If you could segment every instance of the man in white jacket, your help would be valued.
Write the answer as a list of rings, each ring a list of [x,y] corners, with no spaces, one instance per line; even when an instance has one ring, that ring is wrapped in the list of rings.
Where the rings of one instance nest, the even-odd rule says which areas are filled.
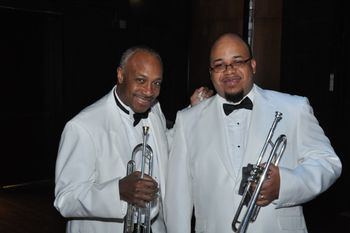
[[[192,211],[194,207],[196,232],[217,233],[229,233],[234,232],[232,225],[234,217],[242,197],[239,193],[242,177],[242,167],[256,163],[274,120],[276,111],[282,113],[282,119],[277,123],[272,139],[273,143],[279,135],[287,135],[287,144],[278,166],[271,165],[257,198],[256,204],[261,207],[256,220],[248,224],[247,233],[281,233],[285,232],[306,233],[307,229],[303,214],[302,204],[312,199],[330,187],[340,175],[342,167],[340,160],[334,151],[329,140],[320,126],[306,97],[296,96],[274,91],[262,89],[252,82],[256,69],[256,63],[247,44],[238,34],[223,34],[213,45],[210,56],[210,75],[217,94],[195,106],[178,112],[175,123],[173,140],[168,165],[168,177],[166,183],[167,192],[165,198],[165,216],[168,233],[190,233]],[[266,154],[262,162],[266,161],[271,149],[269,144]],[[234,105],[230,112],[223,106],[227,104]],[[233,110],[239,103],[246,103],[240,108]],[[247,209],[245,205],[238,223]]]
[[[109,93],[93,104],[84,109],[72,119],[66,123],[61,137],[56,164],[56,180],[54,205],[61,214],[68,219],[67,228],[67,233],[120,233],[124,231],[125,221],[128,204],[137,207],[145,207],[146,203],[150,203],[151,211],[151,229],[153,233],[166,233],[163,216],[163,201],[165,194],[165,180],[168,156],[168,141],[171,141],[171,132],[166,127],[166,121],[157,98],[160,92],[163,75],[163,67],[161,59],[158,53],[150,48],[140,47],[133,47],[124,52],[117,70],[117,84]],[[138,145],[143,142],[143,126],[149,127],[146,143],[151,148],[153,159],[153,166],[152,176],[145,175],[144,179],[140,179],[141,155],[142,151]],[[193,92],[190,101],[192,106],[212,95],[212,91],[205,87],[200,87]],[[135,158],[137,172],[127,175],[127,163],[131,160],[134,148],[138,148]]]
[[[65,125],[61,138],[56,165],[56,180],[54,205],[63,216],[68,218],[67,233],[123,233],[124,219],[129,203],[137,207],[145,207],[147,202],[151,204],[152,233],[165,233],[165,227],[163,217],[163,199],[165,195],[165,183],[168,155],[168,145],[166,135],[166,121],[157,98],[159,94],[163,77],[163,70],[161,58],[152,48],[136,47],[127,50],[123,55],[117,71],[117,85],[105,96],[83,110]],[[153,177],[146,175],[142,180],[138,171],[127,176],[127,164],[136,145],[143,142],[143,126],[149,127],[148,135],[146,141],[153,151]],[[136,170],[140,171],[141,156],[136,155]],[[142,116],[135,120],[134,116]]]

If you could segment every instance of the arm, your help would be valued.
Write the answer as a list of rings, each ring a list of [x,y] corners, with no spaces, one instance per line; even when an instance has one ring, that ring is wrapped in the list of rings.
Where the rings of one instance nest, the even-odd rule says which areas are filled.
[[[302,204],[312,199],[329,188],[336,180],[340,176],[342,168],[341,161],[335,153],[331,145],[329,140],[324,133],[313,113],[312,109],[306,98],[303,98],[300,111],[293,111],[297,114],[292,116],[295,118],[294,132],[287,136],[288,140],[287,145],[288,154],[283,155],[280,165],[279,171],[280,177],[280,189],[279,198],[277,203],[277,207],[285,207]],[[282,160],[290,161],[293,156],[294,167],[289,166]]]
[[[168,177],[166,185],[165,210],[166,222],[168,233],[191,233],[191,221],[193,205],[192,194],[192,190],[190,174],[187,142],[184,133],[181,118],[178,117],[176,121],[174,139],[169,160],[168,173]]]
[[[119,194],[119,177],[102,182],[98,182],[99,172],[96,163],[96,158],[97,150],[93,139],[86,129],[75,123],[70,122],[66,125],[61,138],[56,165],[56,175],[55,198],[54,205],[63,216],[68,217],[88,217],[111,218],[123,218],[126,212],[126,202],[121,201]]]

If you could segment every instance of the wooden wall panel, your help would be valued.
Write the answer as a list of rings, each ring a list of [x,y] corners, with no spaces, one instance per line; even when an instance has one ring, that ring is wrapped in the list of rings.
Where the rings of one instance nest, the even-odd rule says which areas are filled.
[[[254,31],[253,52],[257,61],[257,72],[255,78],[257,84],[265,88],[279,90],[280,88],[280,67],[281,33],[282,11],[282,1],[276,0],[267,0],[265,1],[256,1],[254,20]]]
[[[255,31],[253,51],[255,57],[257,61],[257,72],[255,76],[255,80],[257,84],[265,88],[277,90],[281,89],[280,88],[280,54],[281,40],[280,42],[281,35],[280,31],[281,27],[281,22],[275,19],[267,18],[261,18],[255,21]]]
[[[209,63],[209,54],[210,48],[214,40],[221,34],[225,32],[236,32],[242,34],[243,30],[243,0],[207,0],[203,1],[197,0],[192,1],[192,16],[190,38],[189,61],[189,69],[188,88],[190,94],[196,88],[201,85],[211,86],[208,69]]]
[[[190,94],[197,87],[201,85],[206,85],[211,86],[208,69],[208,63],[210,47],[215,39],[221,34],[225,32],[235,32],[243,35],[245,24],[244,20],[248,12],[244,12],[244,0],[194,0],[192,3],[192,16],[190,36],[189,61],[189,66],[188,89]],[[266,1],[256,1],[254,43],[253,50],[258,63],[258,72],[256,76],[256,82],[261,86],[272,89],[280,89],[280,52],[282,5],[282,1],[276,0],[268,0]]]

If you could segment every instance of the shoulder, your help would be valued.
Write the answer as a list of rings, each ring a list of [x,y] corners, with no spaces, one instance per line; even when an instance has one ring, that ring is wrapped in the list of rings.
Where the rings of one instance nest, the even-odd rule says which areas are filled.
[[[207,111],[210,106],[212,106],[213,102],[215,98],[213,95],[212,97],[204,99],[204,100],[194,106],[190,106],[181,110],[179,110],[177,114],[182,116],[185,117],[190,117],[190,118],[194,117],[203,113],[203,111]]]
[[[92,127],[97,125],[101,125],[102,119],[106,120],[110,118],[110,116],[113,112],[114,107],[112,100],[113,94],[112,96],[110,92],[93,103],[89,105],[84,108],[77,114],[66,123],[68,124],[79,125],[82,127],[87,128]]]
[[[217,100],[217,96],[213,96],[211,97],[206,99],[194,106],[183,109],[177,112],[175,123],[175,124],[182,125],[186,128],[190,130],[194,129],[195,128],[199,125],[204,125],[211,121],[214,117],[215,116],[217,116],[218,108]]]
[[[152,113],[159,116],[164,116],[161,106],[161,105],[158,100],[152,107],[151,110]]]
[[[257,95],[260,96],[268,101],[273,103],[277,105],[284,105],[288,102],[288,105],[300,105],[309,104],[309,102],[308,98],[304,96],[296,95],[280,91],[266,89],[262,89],[258,87],[257,90]]]
[[[286,116],[288,115],[291,119],[298,119],[302,115],[309,115],[309,114],[313,115],[313,109],[307,97],[298,95],[295,95],[279,91],[262,89],[258,89],[256,93],[257,101],[262,108],[263,109],[269,106],[273,109],[277,110],[281,112]]]
[[[162,125],[166,125],[166,121],[165,116],[162,110],[161,105],[158,101],[152,106],[151,113],[154,116],[157,121],[160,121]]]

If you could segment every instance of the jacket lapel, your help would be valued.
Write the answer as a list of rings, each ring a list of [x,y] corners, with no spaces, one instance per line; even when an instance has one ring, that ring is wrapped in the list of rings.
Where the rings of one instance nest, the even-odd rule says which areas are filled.
[[[245,166],[249,163],[256,164],[268,135],[269,131],[271,127],[275,117],[276,107],[270,103],[267,96],[265,95],[263,90],[257,87],[254,97],[254,106],[252,111],[251,122],[248,132],[247,139],[248,137],[247,145],[247,149],[244,155],[243,160],[243,166]],[[271,145],[268,145],[263,158],[263,161],[267,160],[268,157],[271,150]]]
[[[110,121],[106,123],[106,127],[110,127],[111,142],[112,140],[111,146],[113,147],[111,151],[114,151],[117,155],[119,154],[122,161],[122,165],[118,165],[118,169],[123,169],[122,173],[123,172],[126,176],[126,170],[127,164],[131,158],[132,150],[129,142],[127,137],[127,133],[122,121],[118,108],[115,102],[113,93],[114,89],[110,93],[108,97],[107,103],[107,107],[110,117],[105,119]]]
[[[154,148],[152,148],[157,154],[157,156],[153,159],[157,159],[158,163],[159,171],[160,186],[161,193],[161,197],[165,196],[164,190],[165,192],[165,173],[167,169],[168,151],[167,142],[164,128],[163,127],[163,123],[166,124],[160,119],[159,118],[160,116],[154,112],[152,111],[157,111],[156,107],[155,105],[149,115],[149,119],[151,126],[151,132],[149,133],[153,133],[154,139]]]

